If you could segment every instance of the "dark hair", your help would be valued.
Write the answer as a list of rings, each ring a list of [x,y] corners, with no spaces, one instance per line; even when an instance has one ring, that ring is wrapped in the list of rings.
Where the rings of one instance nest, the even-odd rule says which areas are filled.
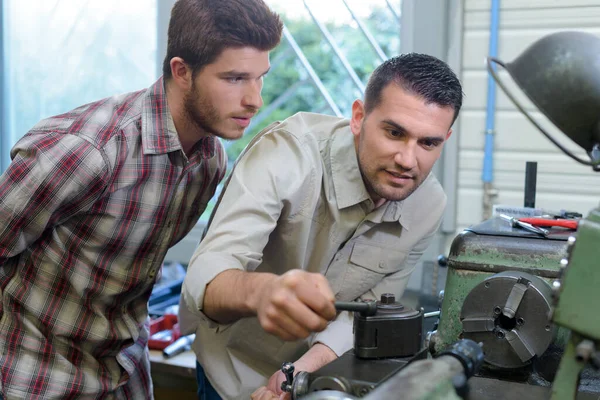
[[[380,102],[382,91],[392,81],[405,90],[421,97],[428,103],[432,103],[442,106],[451,106],[454,110],[454,119],[455,121],[461,108],[463,94],[461,85],[457,77],[446,63],[430,55],[415,53],[408,53],[397,56],[386,61],[374,70],[370,78],[366,88],[364,105],[366,114],[370,113]]]
[[[264,51],[270,51],[280,42],[283,25],[279,15],[270,10],[263,0],[178,0],[172,8],[168,31],[167,53],[163,63],[163,74],[166,80],[171,78],[170,60],[175,57],[181,57],[192,69],[194,75],[206,65],[211,63],[227,48],[238,48],[249,46]]]

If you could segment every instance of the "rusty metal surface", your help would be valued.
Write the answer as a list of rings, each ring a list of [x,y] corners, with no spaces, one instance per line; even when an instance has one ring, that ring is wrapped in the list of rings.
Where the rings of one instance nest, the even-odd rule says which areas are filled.
[[[558,278],[560,269],[560,260],[565,257],[567,246],[567,239],[572,232],[560,229],[552,234],[546,239],[532,233],[511,227],[499,218],[495,218],[465,230],[459,234],[453,241],[448,258],[448,265],[450,269],[456,269],[495,273],[509,270],[527,272],[537,276],[548,278]]]

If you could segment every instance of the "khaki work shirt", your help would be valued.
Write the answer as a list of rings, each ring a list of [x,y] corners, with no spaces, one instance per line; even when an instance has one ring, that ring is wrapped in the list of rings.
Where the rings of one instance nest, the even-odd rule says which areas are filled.
[[[180,317],[183,330],[197,329],[193,348],[211,383],[224,399],[247,399],[256,388],[263,386],[284,361],[295,361],[316,342],[324,343],[339,356],[353,347],[352,314],[343,312],[322,332],[313,334],[305,340],[285,342],[265,332],[255,317],[242,319],[230,325],[218,325],[201,312],[206,285],[222,271],[234,269],[282,274],[292,269],[323,273],[327,277],[337,300],[348,301],[360,298],[379,298],[382,293],[389,292],[401,297],[413,269],[439,227],[446,200],[442,187],[432,174],[404,201],[389,201],[376,209],[364,185],[359,168],[349,121],[334,117],[308,113],[299,113],[282,122],[267,127],[249,144],[239,159],[222,194],[205,236],[191,259],[182,291]]]

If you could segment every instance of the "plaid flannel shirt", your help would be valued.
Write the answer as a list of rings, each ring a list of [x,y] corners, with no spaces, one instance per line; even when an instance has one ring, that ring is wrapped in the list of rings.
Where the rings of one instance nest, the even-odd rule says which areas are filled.
[[[226,155],[221,143],[213,137],[205,137],[197,143],[188,159],[183,152],[169,111],[162,77],[149,89],[101,100],[40,122],[17,143],[11,152],[12,163],[0,178],[0,351],[1,391],[5,399],[93,398],[152,399],[148,352],[147,302],[167,250],[186,235],[197,221],[225,173]]]

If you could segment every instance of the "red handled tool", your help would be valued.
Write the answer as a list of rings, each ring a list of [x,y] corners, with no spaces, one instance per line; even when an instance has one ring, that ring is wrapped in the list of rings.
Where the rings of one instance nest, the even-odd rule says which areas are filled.
[[[575,230],[577,229],[579,220],[573,219],[557,219],[543,218],[527,217],[525,218],[520,218],[519,221],[530,224],[534,226],[553,227],[562,227]]]

